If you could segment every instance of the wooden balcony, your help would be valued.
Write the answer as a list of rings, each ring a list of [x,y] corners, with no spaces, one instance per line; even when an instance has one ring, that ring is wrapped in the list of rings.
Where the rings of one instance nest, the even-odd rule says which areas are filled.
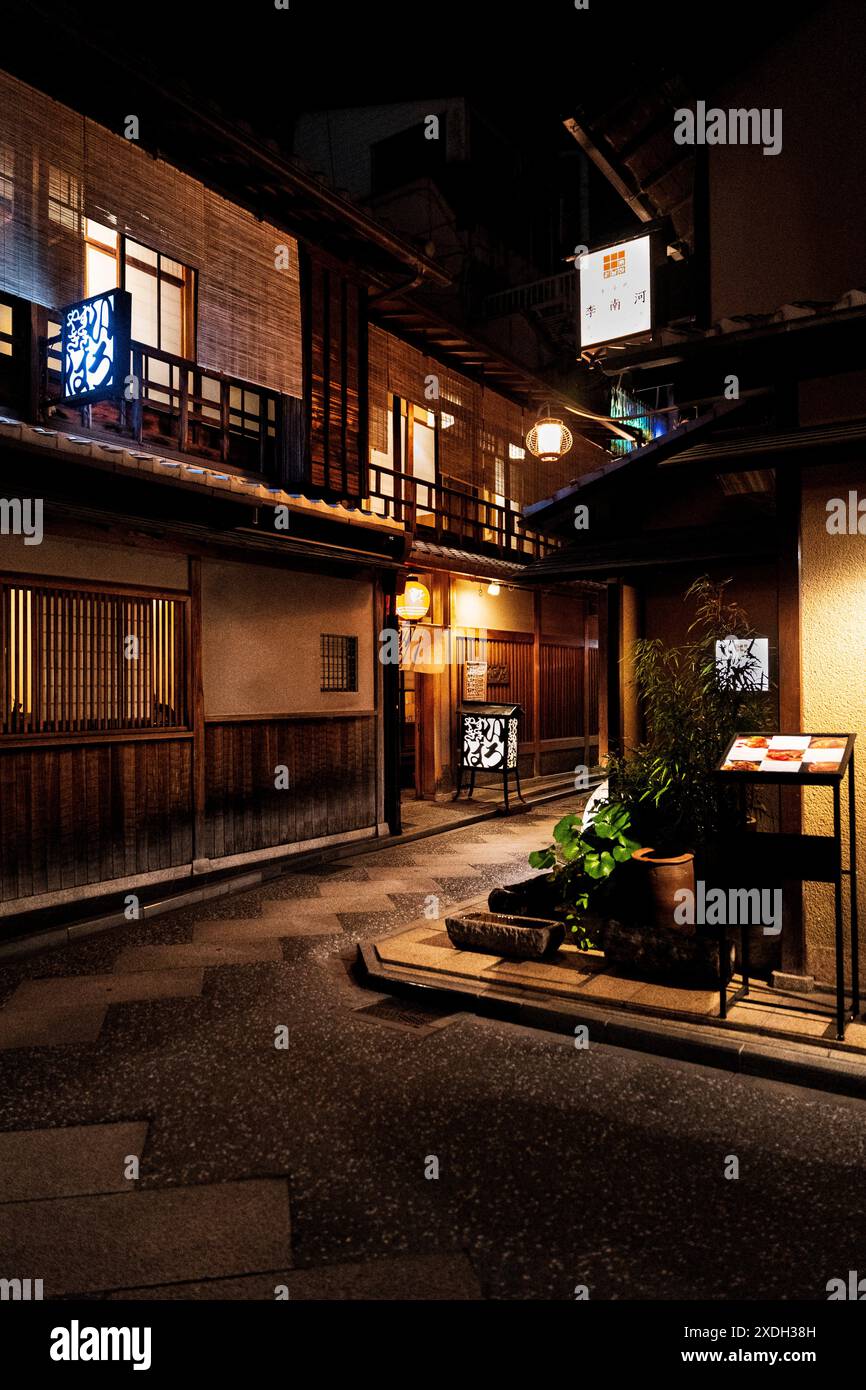
[[[556,548],[556,541],[526,527],[520,513],[507,501],[492,499],[468,484],[459,486],[454,480],[433,482],[371,463],[368,468],[367,504],[373,511],[402,523],[409,532],[441,544],[468,548],[480,554],[519,561],[543,556]]]
[[[374,513],[391,518],[413,535],[442,544],[519,562],[541,557],[557,547],[556,541],[526,527],[519,511],[506,499],[492,496],[478,487],[445,476],[434,482],[372,463],[359,469],[357,456],[349,459],[356,480],[335,489],[313,485],[303,417],[303,402],[137,342],[131,344],[129,374],[131,382],[130,399],[81,407],[64,404],[61,393],[59,320],[56,313],[0,293],[0,412],[6,406],[25,420],[117,442],[238,473],[257,475],[288,491],[353,505],[364,502]]]

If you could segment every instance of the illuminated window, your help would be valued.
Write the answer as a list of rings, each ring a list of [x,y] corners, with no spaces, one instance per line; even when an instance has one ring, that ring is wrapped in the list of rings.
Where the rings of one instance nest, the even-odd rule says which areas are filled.
[[[86,298],[117,286],[125,288],[132,296],[132,340],[182,358],[195,359],[195,271],[179,262],[138,243],[88,218],[85,225]]]
[[[82,219],[82,195],[80,182],[75,176],[53,166],[48,167],[48,216],[50,221],[76,233],[81,229]]]
[[[12,356],[12,336],[13,326],[11,305],[0,303],[0,356]]]
[[[8,146],[0,144],[0,228],[12,221],[14,213],[14,157],[12,149]]]
[[[184,265],[125,237],[124,242],[124,286],[132,295],[132,336],[134,340],[180,357],[193,357],[195,349],[193,327],[194,299],[194,272]]]
[[[175,599],[20,584],[10,580],[0,584],[3,639],[0,720],[0,733],[13,735],[81,732],[114,729],[186,727],[185,603]]]
[[[117,232],[90,219],[85,219],[85,297],[90,297],[121,286],[121,278],[119,266],[119,238]]]

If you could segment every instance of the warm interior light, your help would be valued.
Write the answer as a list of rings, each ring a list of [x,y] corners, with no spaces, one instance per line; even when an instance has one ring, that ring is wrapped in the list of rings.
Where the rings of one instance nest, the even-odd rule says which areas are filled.
[[[500,584],[493,579],[488,586],[487,593],[491,596],[497,596],[500,592]]]
[[[430,604],[430,596],[429,591],[416,574],[410,574],[407,578],[404,590],[397,600],[397,613],[400,618],[416,620],[423,618],[427,614]]]

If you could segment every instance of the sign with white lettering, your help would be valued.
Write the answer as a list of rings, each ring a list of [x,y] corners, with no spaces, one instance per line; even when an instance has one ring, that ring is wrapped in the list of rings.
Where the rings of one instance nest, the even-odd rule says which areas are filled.
[[[114,289],[68,306],[61,311],[62,396],[65,403],[84,404],[120,396],[130,369],[131,297],[127,291]]]
[[[646,235],[584,254],[577,261],[579,280],[579,314],[580,344],[584,348],[652,331],[652,294],[651,237]]]

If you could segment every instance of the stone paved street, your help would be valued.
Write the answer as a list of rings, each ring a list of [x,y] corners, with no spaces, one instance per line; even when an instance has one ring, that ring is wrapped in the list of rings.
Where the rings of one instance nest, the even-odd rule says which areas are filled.
[[[587,1284],[592,1298],[825,1298],[826,1281],[866,1261],[866,1112],[859,1102],[599,1045],[578,1051],[567,1038],[364,991],[349,974],[356,944],[418,918],[432,894],[443,909],[524,874],[527,850],[544,842],[568,801],[524,815],[485,823],[283,877],[252,893],[224,898],[19,962],[0,971],[0,1273],[44,1279],[45,1296],[269,1298],[284,1284],[291,1298],[572,1298],[576,1284]],[[728,1155],[740,1158],[739,1181],[723,1177]]]

